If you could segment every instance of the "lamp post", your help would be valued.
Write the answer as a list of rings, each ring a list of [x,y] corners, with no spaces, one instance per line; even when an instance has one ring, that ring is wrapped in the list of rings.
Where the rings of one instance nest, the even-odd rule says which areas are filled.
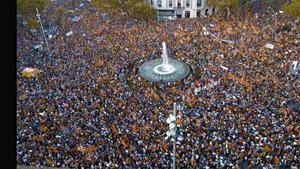
[[[159,9],[156,9],[157,17],[157,24],[159,24]]]
[[[176,111],[176,104],[174,101],[173,108],[173,114],[170,114],[168,118],[167,117],[167,122],[169,125],[169,131],[167,131],[167,139],[169,136],[173,136],[173,163],[172,168],[175,169],[176,169],[176,147],[177,135],[176,133],[177,129],[176,118],[177,120]]]
[[[41,16],[38,10],[38,8],[36,8],[36,12],[37,12],[36,16],[38,17],[41,27],[43,36],[45,40],[46,48],[46,50],[49,57],[50,55],[49,47],[48,43],[45,33],[41,19],[41,17],[39,16]]]

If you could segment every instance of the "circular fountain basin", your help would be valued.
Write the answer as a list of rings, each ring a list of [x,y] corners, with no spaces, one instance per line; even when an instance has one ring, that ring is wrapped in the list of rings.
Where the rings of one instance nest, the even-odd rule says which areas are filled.
[[[140,68],[139,69],[139,73],[144,79],[155,82],[173,82],[184,78],[189,74],[190,70],[190,68],[184,63],[180,61],[169,58],[168,61],[168,65],[164,65],[163,63],[163,59],[159,59],[148,61],[142,64]]]

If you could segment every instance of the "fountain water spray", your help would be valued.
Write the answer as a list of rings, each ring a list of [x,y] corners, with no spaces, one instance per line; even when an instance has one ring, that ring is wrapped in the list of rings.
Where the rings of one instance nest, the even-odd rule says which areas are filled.
[[[184,63],[168,57],[165,41],[162,44],[162,53],[161,58],[163,59],[158,59],[145,62],[140,68],[139,70],[139,74],[144,78],[147,80],[151,81],[162,82],[169,82],[178,80],[186,77],[189,73],[189,67]]]
[[[163,61],[163,70],[167,70],[169,65],[168,64],[168,58],[166,48],[166,43],[164,42],[162,43],[163,47],[162,57]]]
[[[163,48],[162,53],[162,64],[159,65],[154,68],[154,72],[158,74],[164,75],[173,73],[176,69],[171,65],[169,64],[169,60],[166,47],[166,43],[164,41],[162,44]]]

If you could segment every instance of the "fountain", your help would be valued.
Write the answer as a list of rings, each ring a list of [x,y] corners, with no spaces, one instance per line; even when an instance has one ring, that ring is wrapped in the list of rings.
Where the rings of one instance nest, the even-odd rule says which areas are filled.
[[[140,68],[139,70],[139,74],[145,79],[150,81],[159,82],[169,82],[179,80],[185,78],[189,73],[189,68],[185,63],[169,58],[167,53],[166,44],[164,41],[162,44],[163,48],[162,53],[162,59],[158,59],[149,61],[144,63]]]
[[[172,73],[176,70],[175,69],[172,65],[169,64],[169,60],[166,49],[166,45],[164,41],[163,43],[163,47],[162,58],[163,61],[161,65],[157,65],[154,69],[154,72],[158,74],[164,75]]]

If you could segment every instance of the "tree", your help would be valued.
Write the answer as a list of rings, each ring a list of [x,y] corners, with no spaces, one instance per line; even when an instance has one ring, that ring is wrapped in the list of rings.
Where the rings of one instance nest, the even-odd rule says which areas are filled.
[[[102,10],[106,12],[110,12],[112,10],[116,10],[120,8],[120,1],[118,0],[92,0],[92,5],[96,8],[100,10]]]
[[[297,17],[299,20],[300,14],[300,0],[292,0],[294,1],[290,3],[286,3],[283,7],[283,9],[287,14],[296,19]]]
[[[155,16],[155,9],[153,8],[142,0],[97,0],[93,0],[92,3],[93,6],[98,9],[109,13],[115,11],[123,11],[128,13],[130,15],[129,16],[140,19],[146,19]]]
[[[18,13],[21,17],[23,19],[28,23],[27,25],[29,29],[35,29],[39,28],[40,24],[39,26],[38,20],[36,16],[36,8],[38,9],[40,13],[42,13],[45,7],[46,2],[44,1],[46,0],[17,0],[17,15]]]
[[[208,5],[209,6],[213,6],[220,10],[224,10],[224,8],[227,12],[227,18],[228,18],[231,12],[232,12],[232,13],[237,11],[238,7],[238,0],[209,0],[207,1]]]
[[[60,24],[61,26],[62,20],[63,15],[66,11],[67,10],[61,7],[57,7],[59,8],[56,8],[54,13],[55,15],[54,16],[55,20],[59,26]]]
[[[25,20],[29,19],[32,19],[37,16],[35,16],[36,12],[36,9],[37,7],[40,13],[44,10],[45,6],[45,0],[17,0],[17,13],[21,15]]]
[[[39,28],[40,24],[39,26],[39,22],[35,19],[29,19],[27,23],[30,30],[31,29],[35,29]]]
[[[28,19],[27,24],[28,24],[28,28],[31,29],[35,29],[39,28],[39,24],[37,20],[35,19]]]
[[[129,15],[132,17],[140,19],[146,19],[151,18],[155,16],[155,9],[148,4],[142,1],[139,2],[136,0],[132,0],[137,2],[132,3],[134,2],[129,3]]]
[[[266,7],[270,7],[275,10],[280,10],[280,9],[284,3],[288,2],[286,1],[291,1],[289,0],[265,0],[263,1],[262,2],[263,6]]]

